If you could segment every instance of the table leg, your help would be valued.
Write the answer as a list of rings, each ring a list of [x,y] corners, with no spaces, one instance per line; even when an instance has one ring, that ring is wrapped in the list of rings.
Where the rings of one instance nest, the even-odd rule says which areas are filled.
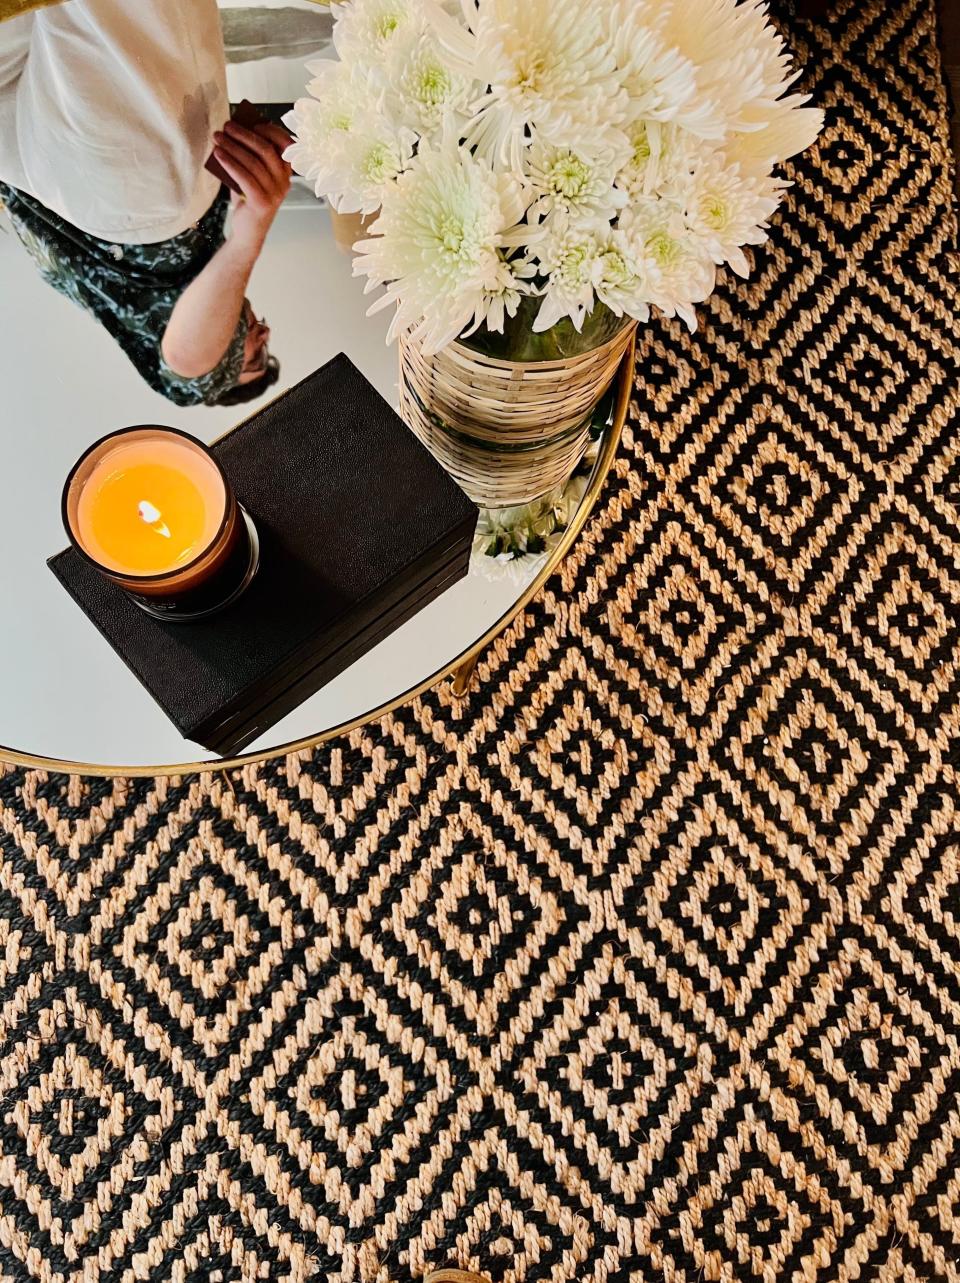
[[[452,684],[453,694],[458,697],[466,696],[470,688],[476,667],[478,656],[475,655],[459,666],[453,673]]]

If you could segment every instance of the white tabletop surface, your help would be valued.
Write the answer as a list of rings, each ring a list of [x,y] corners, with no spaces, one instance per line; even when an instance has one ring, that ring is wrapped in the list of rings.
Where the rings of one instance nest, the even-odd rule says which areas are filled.
[[[180,427],[209,442],[256,407],[180,409],[148,388],[98,324],[39,280],[32,264],[0,216],[0,278],[6,318],[0,350],[0,384],[3,388],[0,524],[0,745],[20,753],[94,765],[146,767],[213,759],[207,751],[183,737],[54,578],[44,562],[65,544],[59,508],[62,483],[72,463],[89,443],[110,430],[134,423],[154,422]],[[385,345],[385,319],[367,317],[361,282],[352,278],[350,262],[337,251],[324,209],[283,209],[278,217],[248,292],[254,307],[273,328],[272,347],[282,362],[280,389],[296,382],[342,349],[389,400],[396,403],[397,351]],[[508,580],[493,582],[474,571],[244,750],[252,754],[322,734],[396,698],[451,663],[509,609],[523,588]]]

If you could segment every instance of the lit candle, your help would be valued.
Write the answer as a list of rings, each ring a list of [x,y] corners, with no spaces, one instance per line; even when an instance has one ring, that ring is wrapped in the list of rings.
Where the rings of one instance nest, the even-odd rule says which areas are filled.
[[[213,454],[194,437],[166,427],[134,427],[109,435],[87,450],[70,473],[63,494],[63,521],[74,548],[108,578],[132,594],[142,608],[168,619],[193,619],[210,613],[233,600],[251,579],[256,568],[257,549],[255,532]]]

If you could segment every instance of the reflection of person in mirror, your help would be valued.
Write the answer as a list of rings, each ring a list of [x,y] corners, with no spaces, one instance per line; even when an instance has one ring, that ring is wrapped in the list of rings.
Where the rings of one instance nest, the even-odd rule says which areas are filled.
[[[72,0],[0,23],[0,201],[47,282],[94,314],[153,387],[176,404],[230,404],[254,398],[278,379],[278,364],[268,351],[269,328],[256,317],[245,295],[250,276],[290,182],[290,168],[281,157],[290,136],[278,125],[263,123],[248,129],[229,121],[223,42],[216,0]],[[204,167],[211,150],[240,193],[233,198]]]

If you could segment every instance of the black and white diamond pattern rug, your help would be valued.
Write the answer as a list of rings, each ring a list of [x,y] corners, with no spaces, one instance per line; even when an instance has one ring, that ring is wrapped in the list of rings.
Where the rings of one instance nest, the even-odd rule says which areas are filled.
[[[458,702],[446,687],[320,751],[228,774],[169,780],[81,780],[11,769],[0,775],[0,1278],[6,1283],[238,1283],[310,1279],[395,1283],[449,1263],[486,1272],[497,1283],[960,1281],[960,499],[956,218],[932,0],[848,0],[821,19],[790,23],[806,87],[828,110],[822,141],[790,171],[793,185],[749,283],[723,279],[696,332],[656,322],[643,335],[626,443],[584,538],[549,588],[481,662],[478,690]]]

